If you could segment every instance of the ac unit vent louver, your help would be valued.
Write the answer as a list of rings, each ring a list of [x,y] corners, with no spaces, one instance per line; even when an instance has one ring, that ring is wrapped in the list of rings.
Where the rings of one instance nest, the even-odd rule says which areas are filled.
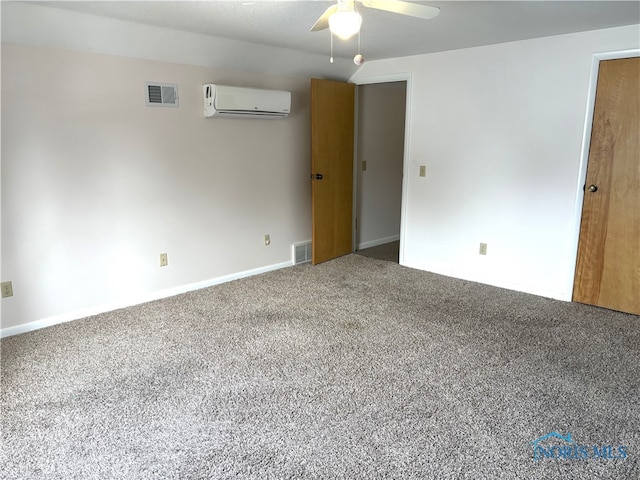
[[[203,84],[204,112],[204,117],[259,119],[283,119],[289,115],[291,106],[291,93],[287,91],[271,90],[229,86],[216,84]]]
[[[178,99],[177,84],[155,83],[146,83],[146,105],[149,106],[178,107]]]

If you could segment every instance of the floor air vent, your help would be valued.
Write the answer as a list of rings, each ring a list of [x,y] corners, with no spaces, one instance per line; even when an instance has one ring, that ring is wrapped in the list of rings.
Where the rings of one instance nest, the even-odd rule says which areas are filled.
[[[305,242],[299,243],[293,245],[293,257],[294,265],[311,262],[312,257],[312,244],[309,240],[309,242]]]

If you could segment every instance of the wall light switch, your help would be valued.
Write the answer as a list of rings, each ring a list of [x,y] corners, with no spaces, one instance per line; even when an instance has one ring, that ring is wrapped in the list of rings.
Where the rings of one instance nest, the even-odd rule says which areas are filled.
[[[419,171],[420,178],[421,177],[426,177],[426,167],[425,165],[421,165]]]
[[[366,171],[367,167],[367,163],[366,160],[363,160],[362,163],[362,171]]]
[[[487,253],[487,244],[485,243],[480,243],[479,252],[480,255],[486,255]]]

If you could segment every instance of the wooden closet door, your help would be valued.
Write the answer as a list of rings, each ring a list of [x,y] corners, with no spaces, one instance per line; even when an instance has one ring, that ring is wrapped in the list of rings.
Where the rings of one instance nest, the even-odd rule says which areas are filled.
[[[312,79],[311,85],[312,173],[312,263],[317,264],[352,252],[353,187],[355,85],[346,83],[316,79]]]

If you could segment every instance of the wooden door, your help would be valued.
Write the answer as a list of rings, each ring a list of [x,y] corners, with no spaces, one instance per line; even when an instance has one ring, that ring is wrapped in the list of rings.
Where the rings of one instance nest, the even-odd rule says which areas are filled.
[[[311,80],[311,110],[312,196],[312,263],[317,264],[352,252],[353,181],[354,141],[354,113],[355,85],[346,83],[316,79]]]
[[[574,301],[640,315],[640,57],[600,62],[580,232],[573,297]]]

